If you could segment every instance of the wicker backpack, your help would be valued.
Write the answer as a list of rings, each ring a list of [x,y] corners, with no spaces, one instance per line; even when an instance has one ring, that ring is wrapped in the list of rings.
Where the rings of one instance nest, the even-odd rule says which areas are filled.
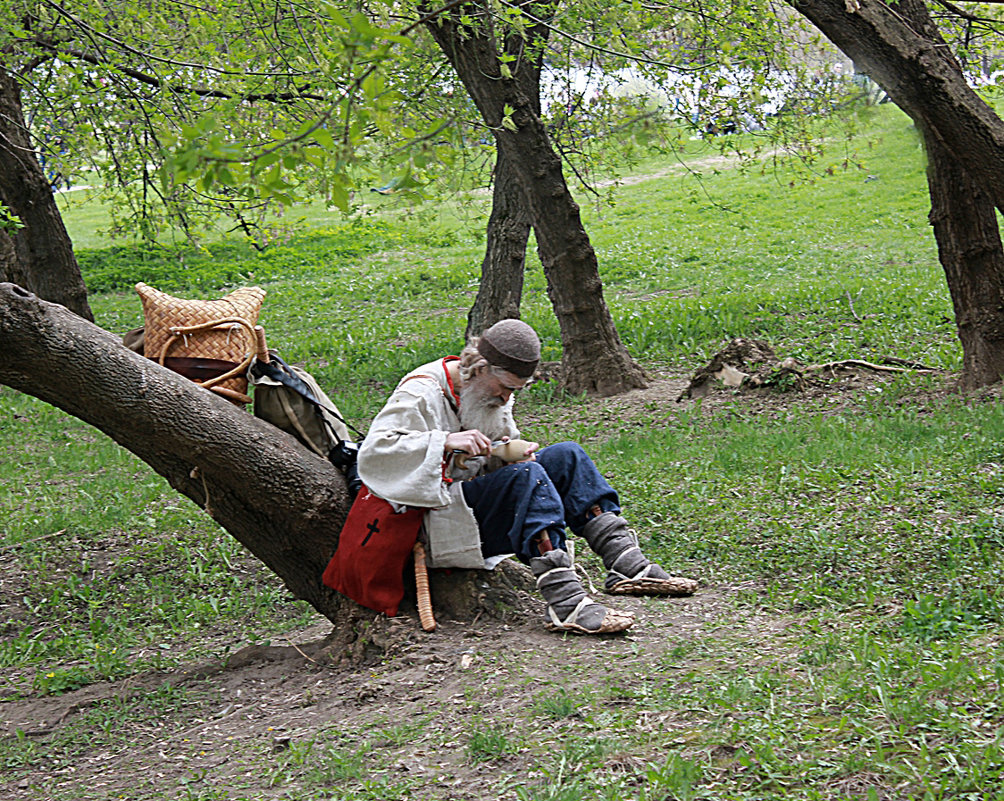
[[[177,298],[140,282],[135,286],[142,304],[144,316],[144,329],[142,345],[144,355],[238,404],[248,404],[246,372],[258,348],[255,328],[265,291],[258,287],[240,288],[217,300],[197,300]]]

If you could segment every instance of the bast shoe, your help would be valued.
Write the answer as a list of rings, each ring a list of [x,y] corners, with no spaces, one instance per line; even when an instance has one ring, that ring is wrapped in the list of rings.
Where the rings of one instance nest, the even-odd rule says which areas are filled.
[[[659,565],[650,562],[640,573],[630,577],[611,570],[605,582],[605,592],[614,595],[658,596],[692,596],[698,588],[698,582],[692,579],[668,575]]]

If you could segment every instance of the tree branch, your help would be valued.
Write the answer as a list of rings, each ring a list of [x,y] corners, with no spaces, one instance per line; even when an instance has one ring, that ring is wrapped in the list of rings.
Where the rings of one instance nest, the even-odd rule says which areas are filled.
[[[1003,21],[979,16],[966,11],[948,0],[934,0],[934,2],[941,6],[949,12],[954,15],[971,22],[979,22],[995,27],[1001,25]],[[996,2],[1004,5],[1004,0],[985,0],[985,2],[990,3]]]
[[[193,63],[177,61],[139,50],[103,32],[97,30],[72,14],[60,5],[50,0],[42,0],[58,14],[66,19],[90,38],[96,37],[105,41],[125,52],[146,60],[156,61],[168,65],[215,73],[223,75],[265,77],[293,77],[286,73],[258,73],[240,70],[227,70],[202,63]],[[301,77],[315,73],[300,73]]]
[[[180,84],[168,84],[159,77],[123,65],[115,64],[107,59],[98,57],[79,50],[41,39],[36,37],[34,44],[58,55],[70,56],[74,58],[96,66],[110,66],[125,75],[141,83],[156,88],[166,88],[175,93],[222,99],[234,99],[246,102],[268,101],[273,102],[282,102],[301,99],[323,101],[326,97],[307,93],[308,85],[298,92],[248,94],[236,95],[212,89],[187,86]]]
[[[539,18],[522,8],[522,4],[513,3],[506,0],[499,0],[501,5],[517,10],[537,25],[543,26],[550,31],[579,45],[586,49],[626,59],[634,62],[669,68],[685,73],[690,72],[695,74],[706,70],[707,66],[699,68],[691,68],[626,52],[618,51],[600,46],[575,36]]]

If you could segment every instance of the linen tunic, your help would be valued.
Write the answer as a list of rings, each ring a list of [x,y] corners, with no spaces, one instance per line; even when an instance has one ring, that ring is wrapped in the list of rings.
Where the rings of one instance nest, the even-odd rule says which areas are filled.
[[[424,527],[427,536],[428,564],[433,567],[490,568],[499,562],[496,558],[487,563],[482,555],[477,522],[463,495],[460,481],[485,471],[485,460],[481,457],[468,458],[466,471],[444,453],[447,434],[461,431],[458,398],[445,367],[453,358],[449,357],[421,366],[404,377],[374,420],[360,447],[358,461],[360,478],[371,492],[393,504],[426,508]],[[519,435],[512,414],[513,397],[503,407],[503,435],[516,439]]]

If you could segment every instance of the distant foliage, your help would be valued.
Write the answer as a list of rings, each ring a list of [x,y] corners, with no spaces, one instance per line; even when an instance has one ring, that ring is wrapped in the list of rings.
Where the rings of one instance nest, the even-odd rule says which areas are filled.
[[[409,246],[440,247],[451,236],[450,232],[411,230],[380,221],[357,221],[343,226],[319,229],[258,251],[246,241],[221,242],[198,248],[187,246],[173,247],[144,243],[78,251],[77,255],[87,287],[91,293],[129,290],[140,280],[165,291],[212,291],[228,285],[251,282],[263,282],[336,272],[339,266],[383,251]]]

